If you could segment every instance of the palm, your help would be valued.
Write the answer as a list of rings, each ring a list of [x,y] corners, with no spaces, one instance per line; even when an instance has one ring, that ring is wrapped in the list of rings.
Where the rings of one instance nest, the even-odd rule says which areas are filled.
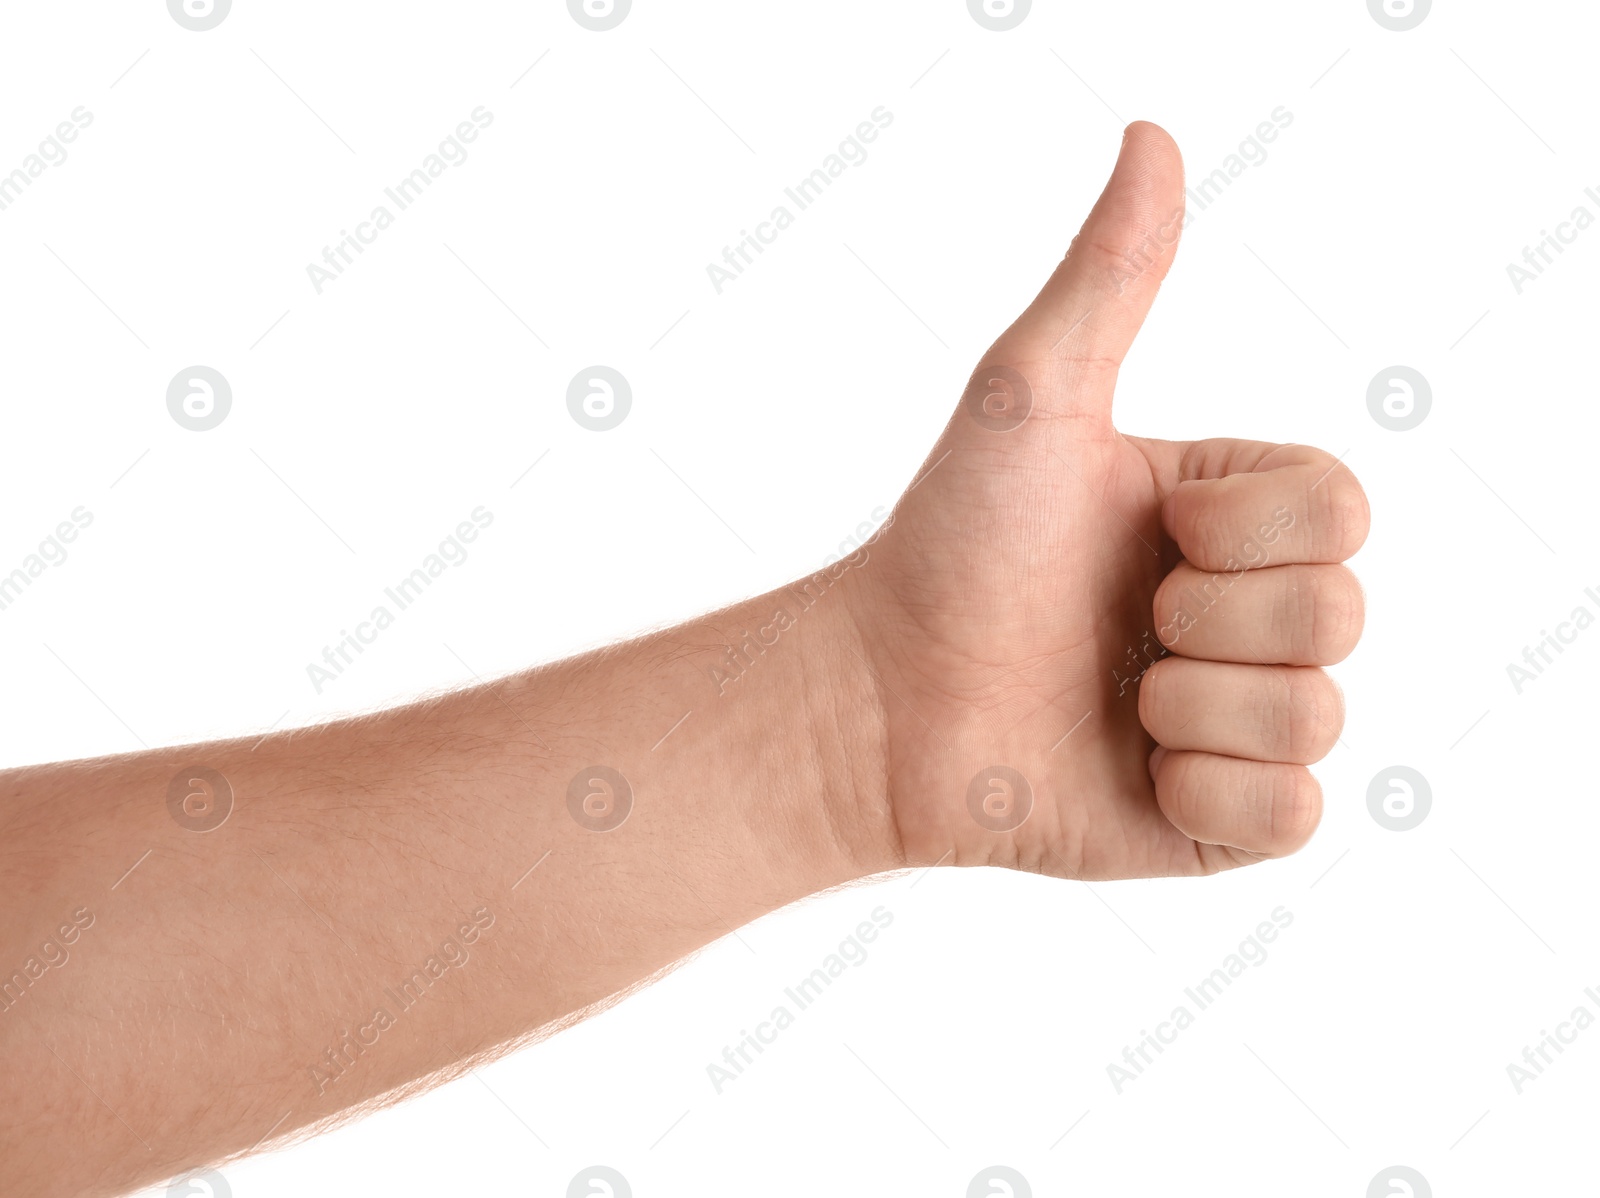
[[[1115,375],[1171,261],[1183,192],[1181,164],[1170,138],[1153,126],[1134,126],[1111,181],[1070,252],[1038,298],[986,354],[952,420],[862,570],[869,654],[886,716],[891,808],[909,863],[995,863],[1085,879],[1204,872],[1254,859],[1255,854],[1186,836],[1163,812],[1148,765],[1156,743],[1141,724],[1138,677],[1161,652],[1151,610],[1159,585],[1181,556],[1163,530],[1162,504],[1183,479],[1259,469],[1271,447],[1225,442],[1186,444],[1125,438],[1111,424]]]
[[[869,574],[882,593],[877,667],[886,689],[893,810],[910,861],[1002,864],[1091,879],[1207,870],[1206,851],[1170,825],[1157,806],[1146,764],[1154,743],[1139,722],[1137,677],[1160,650],[1152,625],[1152,600],[1173,558],[1161,531],[1162,479],[1175,476],[1178,445],[1130,440],[1110,429],[1077,424],[1069,436],[984,443],[963,426],[960,412],[872,554]],[[995,831],[1023,813],[1015,784],[980,782],[989,827],[974,818],[967,799],[973,780],[998,765],[1017,771],[1031,792],[1031,811],[1011,836]],[[1071,388],[1062,367],[1030,365],[1023,374]],[[1030,420],[1061,407],[1058,396],[1035,393]]]

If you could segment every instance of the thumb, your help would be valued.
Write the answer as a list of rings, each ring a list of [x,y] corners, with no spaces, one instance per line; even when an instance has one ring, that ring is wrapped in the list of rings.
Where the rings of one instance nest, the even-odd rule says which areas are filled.
[[[1035,300],[985,355],[983,364],[1066,365],[1075,376],[1066,390],[1076,411],[1089,407],[1109,415],[1112,385],[1174,256],[1184,220],[1184,187],[1181,154],[1169,133],[1153,123],[1137,122],[1127,126],[1118,159],[1106,186],[1067,253]]]

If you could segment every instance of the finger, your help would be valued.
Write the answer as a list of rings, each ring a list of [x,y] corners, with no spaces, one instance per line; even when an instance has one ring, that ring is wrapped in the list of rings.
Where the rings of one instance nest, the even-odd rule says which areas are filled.
[[[1296,564],[1242,572],[1203,571],[1183,561],[1171,571],[1158,588],[1152,605],[1157,637],[1168,651],[1192,658],[1256,664],[1331,665],[1344,659],[1358,643],[1364,620],[1364,596],[1355,575],[1344,566]]]
[[[1168,657],[1149,667],[1140,683],[1139,708],[1141,722],[1152,737],[1168,749],[1200,751],[1263,761],[1310,764],[1324,757],[1337,740],[1343,724],[1343,702],[1337,687],[1322,670],[1311,667],[1252,665]]]
[[[984,364],[1002,363],[1036,369],[1054,363],[1073,363],[1091,378],[1079,378],[1072,390],[1074,404],[1109,418],[1113,379],[1146,315],[1175,254],[1185,212],[1181,154],[1172,138],[1160,126],[1138,121],[1126,128],[1119,157],[1104,191],[1044,289],[984,358]],[[981,368],[972,385],[993,387]]]
[[[1158,805],[1177,829],[1197,842],[1226,846],[1260,857],[1280,857],[1295,852],[1307,842],[1321,820],[1321,787],[1305,766],[1242,759],[1203,752],[1174,751],[1163,754],[1152,770]]]
[[[1364,542],[1370,525],[1370,508],[1359,482],[1329,454],[1306,446],[1282,446],[1262,456],[1251,470],[1212,478],[1187,478],[1173,486],[1163,505],[1163,527],[1176,542],[1184,558],[1202,571],[1241,570],[1288,563],[1338,563],[1352,556]]]

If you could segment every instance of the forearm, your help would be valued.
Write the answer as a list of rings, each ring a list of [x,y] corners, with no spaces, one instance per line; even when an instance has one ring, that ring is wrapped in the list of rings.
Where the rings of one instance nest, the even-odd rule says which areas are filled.
[[[0,959],[0,971],[0,1173],[18,1189],[110,1194],[319,1122],[575,1016],[752,918],[807,894],[903,864],[1008,865],[1084,880],[1212,873],[1289,854],[1307,841],[1321,813],[1320,790],[1307,768],[1336,744],[1344,713],[1338,690],[1322,670],[1353,649],[1362,621],[1361,589],[1343,565],[1367,536],[1368,501],[1340,459],[1312,448],[1235,440],[1180,442],[1122,436],[1111,421],[1115,376],[1170,264],[1184,193],[1180,158],[1163,130],[1131,125],[1103,197],[1033,305],[994,344],[884,533],[828,573],[676,630],[433,702],[296,734],[0,774],[0,869],[7,887]],[[237,798],[226,823],[184,812],[188,778],[226,778]],[[1181,641],[1151,632],[1182,625]]]
[[[880,716],[842,592],[806,599],[788,589],[640,641],[377,716],[271,737],[15,771],[0,777],[8,913],[0,937],[0,1044],[12,1084],[0,1099],[0,1165],[12,1180],[108,1194],[255,1146],[535,1031],[645,979],[730,929],[797,898],[900,863],[885,803]],[[197,767],[218,771],[234,792],[232,814],[216,829],[195,832],[168,810],[169,783]],[[615,826],[620,788],[609,807],[596,765],[618,772],[631,792],[631,811]],[[70,945],[43,947],[77,911],[81,925]]]

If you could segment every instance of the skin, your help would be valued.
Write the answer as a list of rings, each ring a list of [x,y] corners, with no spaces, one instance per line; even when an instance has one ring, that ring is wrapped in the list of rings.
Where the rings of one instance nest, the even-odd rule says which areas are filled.
[[[911,865],[1000,865],[1084,880],[1209,873],[1293,852],[1314,832],[1322,800],[1307,767],[1332,747],[1342,722],[1341,696],[1320,668],[1347,655],[1361,631],[1361,590],[1342,565],[1367,535],[1367,501],[1350,472],[1321,450],[1229,440],[1171,442],[1122,436],[1110,421],[1115,377],[1175,253],[1183,199],[1181,158],[1162,129],[1134,124],[1102,198],[1039,297],[986,354],[942,437],[880,535],[829,571],[674,630],[382,715],[266,737],[0,773],[0,871],[7,893],[0,943],[0,1060],[30,1084],[0,1091],[0,1171],[17,1190],[111,1195],[244,1153],[399,1097],[576,1019],[743,923],[814,892]],[[622,774],[627,792],[595,782],[597,764]],[[190,781],[202,767],[226,780],[210,789]]]

